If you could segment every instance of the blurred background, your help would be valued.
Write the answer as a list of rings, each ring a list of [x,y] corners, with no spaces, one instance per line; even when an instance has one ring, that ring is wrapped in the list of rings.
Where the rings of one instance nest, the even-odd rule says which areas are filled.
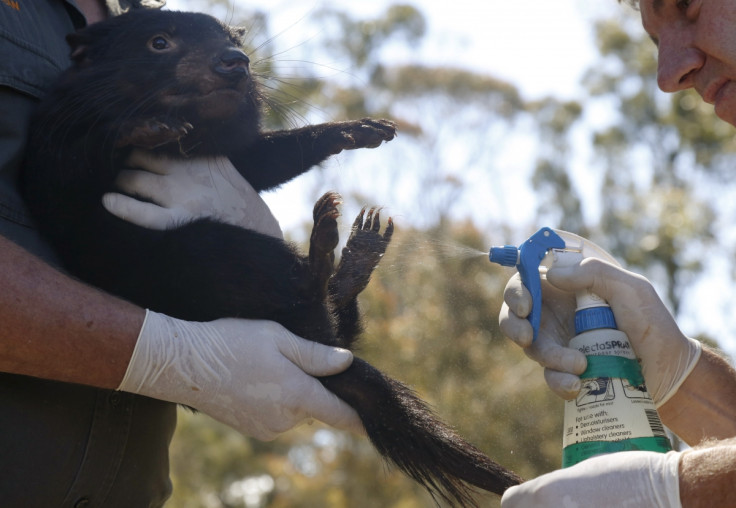
[[[391,118],[399,124],[399,137],[377,149],[345,153],[266,196],[288,239],[306,247],[313,202],[328,189],[344,195],[342,241],[347,238],[351,221],[363,205],[383,205],[381,217],[393,216],[397,229],[394,240],[361,300],[367,329],[358,355],[411,386],[463,435],[497,461],[527,478],[560,467],[562,403],[545,388],[541,369],[501,336],[496,322],[505,283],[512,272],[490,264],[484,254],[492,244],[519,244],[543,225],[566,230],[591,238],[631,269],[650,278],[686,333],[732,354],[736,349],[735,295],[736,199],[728,168],[735,164],[734,129],[718,119],[693,91],[668,96],[656,89],[656,48],[643,31],[636,12],[615,2],[526,0],[373,2],[168,0],[168,8],[209,12],[223,21],[248,28],[246,49],[267,97],[266,129],[275,129],[368,116]],[[414,484],[384,464],[366,440],[316,424],[295,429],[269,444],[246,438],[202,415],[182,412],[171,452],[175,493],[168,508],[293,507],[434,507],[433,501]],[[496,496],[479,496],[482,506],[498,506]]]

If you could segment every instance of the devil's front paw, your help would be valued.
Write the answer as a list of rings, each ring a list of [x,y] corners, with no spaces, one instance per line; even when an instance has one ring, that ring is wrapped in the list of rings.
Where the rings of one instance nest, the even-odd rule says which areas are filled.
[[[393,221],[389,217],[385,230],[381,234],[380,210],[374,207],[367,211],[363,208],[353,224],[350,236],[342,253],[342,257],[335,274],[330,281],[329,291],[334,303],[339,307],[361,292],[367,285],[373,271],[386,251],[394,231]]]
[[[194,128],[191,124],[182,120],[174,119],[169,119],[163,120],[152,118],[133,124],[124,125],[120,130],[121,133],[116,142],[117,147],[133,146],[147,149],[151,149],[178,141],[189,133]]]
[[[344,150],[363,148],[374,148],[379,146],[382,142],[392,140],[396,135],[396,124],[390,120],[382,119],[377,119],[365,118],[360,120],[341,122],[333,124],[336,136],[333,146],[334,153]]]

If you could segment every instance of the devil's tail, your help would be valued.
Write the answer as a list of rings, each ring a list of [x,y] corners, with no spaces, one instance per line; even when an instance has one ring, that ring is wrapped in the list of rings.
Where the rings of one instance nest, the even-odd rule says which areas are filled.
[[[509,487],[524,481],[514,473],[496,463],[475,447],[461,438],[449,427],[438,419],[430,408],[409,388],[401,383],[386,376],[363,360],[355,358],[350,368],[340,374],[320,379],[326,387],[348,403],[358,412],[369,437],[379,452],[412,478],[426,488],[435,499],[440,498],[454,506],[476,506],[471,485],[500,495]]]

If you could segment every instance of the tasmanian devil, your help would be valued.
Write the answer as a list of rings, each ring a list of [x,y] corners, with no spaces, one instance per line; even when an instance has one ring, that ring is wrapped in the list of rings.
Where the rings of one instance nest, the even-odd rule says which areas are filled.
[[[226,155],[257,191],[275,188],[344,149],[374,147],[395,137],[393,122],[369,119],[319,124],[291,130],[261,132],[260,123],[261,94],[249,70],[249,59],[240,48],[242,33],[204,14],[152,10],[125,14],[69,35],[72,65],[41,105],[33,124],[21,188],[40,227],[69,271],[97,286],[147,307],[182,319],[204,321],[228,316],[275,320],[302,337],[335,346],[351,347],[361,329],[356,299],[389,243],[394,226],[389,219],[383,234],[378,212],[358,215],[338,267],[333,270],[334,250],[337,244],[337,195],[329,192],[316,203],[309,254],[305,256],[284,241],[210,219],[198,219],[165,231],[149,230],[118,219],[101,207],[102,194],[115,190],[115,179],[134,147],[150,150],[171,157]],[[324,385],[356,409],[372,442],[380,453],[429,490],[438,499],[464,506],[473,504],[472,485],[498,494],[521,480],[455,434],[409,389],[357,357],[350,368],[342,374],[319,379]]]

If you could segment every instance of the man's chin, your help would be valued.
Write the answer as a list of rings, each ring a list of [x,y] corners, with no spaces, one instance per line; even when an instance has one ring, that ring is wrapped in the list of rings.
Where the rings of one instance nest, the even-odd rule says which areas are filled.
[[[736,82],[733,81],[726,84],[718,93],[714,105],[714,110],[716,115],[722,120],[736,127]]]

